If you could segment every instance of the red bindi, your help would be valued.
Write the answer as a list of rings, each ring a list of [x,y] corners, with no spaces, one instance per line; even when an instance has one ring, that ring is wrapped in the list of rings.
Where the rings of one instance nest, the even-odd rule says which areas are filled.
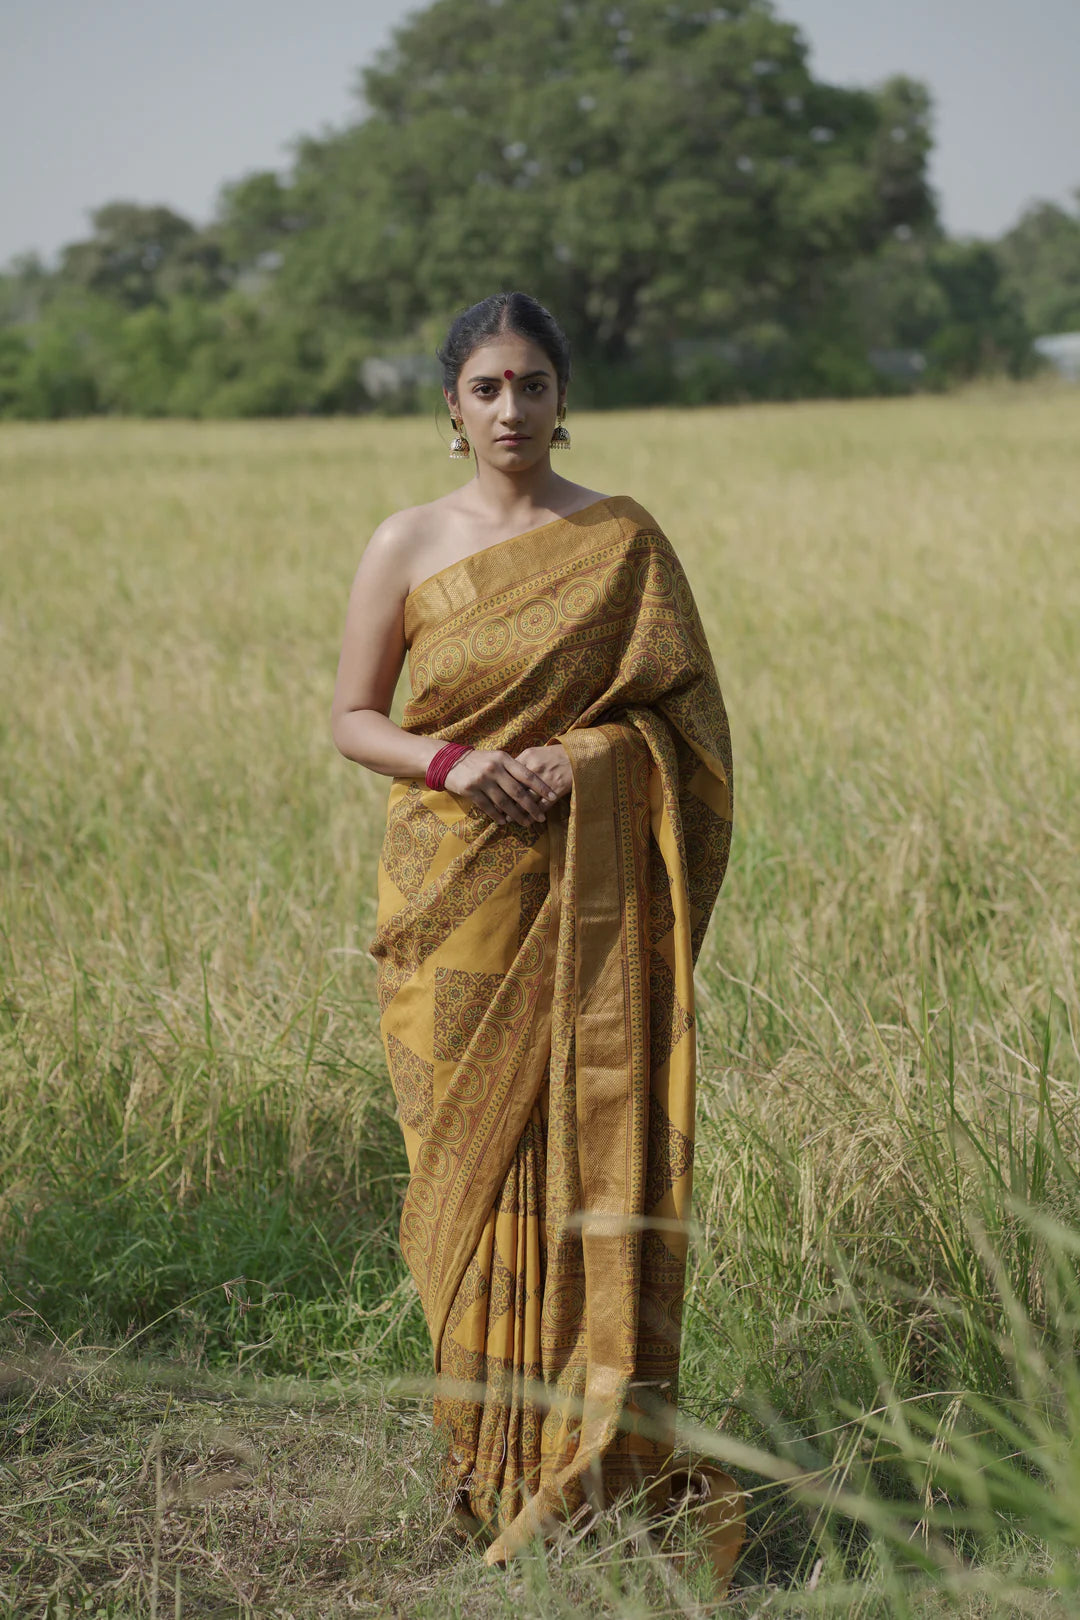
[[[513,380],[515,375],[513,371],[509,369],[504,371],[504,377],[508,380]]]

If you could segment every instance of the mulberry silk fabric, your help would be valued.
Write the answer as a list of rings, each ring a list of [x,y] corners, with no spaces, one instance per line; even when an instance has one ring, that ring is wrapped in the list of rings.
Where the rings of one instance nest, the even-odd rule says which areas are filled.
[[[694,967],[726,867],[731,836],[732,776],[727,719],[709,647],[681,563],[653,519],[629,497],[616,497],[497,544],[431,576],[405,599],[411,696],[401,721],[406,732],[512,752],[560,740],[572,765],[573,791],[532,828],[496,824],[466,800],[406,778],[392,782],[379,869],[375,957],[383,1039],[411,1168],[401,1222],[401,1246],[422,1298],[436,1357],[435,1421],[447,1432],[449,1474],[460,1502],[498,1534],[486,1557],[498,1562],[585,1497],[603,1500],[665,1468],[673,1440],[694,1133]]]

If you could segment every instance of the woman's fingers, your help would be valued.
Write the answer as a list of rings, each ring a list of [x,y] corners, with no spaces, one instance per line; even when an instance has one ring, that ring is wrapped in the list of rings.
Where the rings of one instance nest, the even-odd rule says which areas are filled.
[[[525,790],[515,785],[510,777],[503,782],[494,783],[488,787],[488,794],[510,818],[525,826],[529,826],[535,821],[544,819],[543,813],[536,804],[531,795],[526,795]]]
[[[505,824],[507,818],[495,803],[486,795],[480,794],[475,802],[480,809],[491,819],[499,825]]]
[[[483,782],[483,790],[513,819],[526,826],[543,817],[536,796],[515,778],[507,768],[506,757],[500,755],[493,759],[490,775]]]
[[[475,763],[481,767],[468,795],[484,813],[501,825],[510,820],[527,827],[544,822],[548,810],[558,799],[559,795],[544,778],[505,751],[496,751]]]
[[[555,800],[557,795],[544,778],[517,759],[507,755],[504,761],[505,768],[544,803]]]
[[[538,778],[536,787],[522,782],[520,778],[510,775],[503,785],[516,802],[524,808],[531,818],[542,821],[546,819],[547,812],[553,802],[548,785]]]

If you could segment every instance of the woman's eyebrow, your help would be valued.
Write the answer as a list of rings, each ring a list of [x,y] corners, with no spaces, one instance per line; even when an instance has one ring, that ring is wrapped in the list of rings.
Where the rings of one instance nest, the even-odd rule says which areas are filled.
[[[526,374],[518,374],[515,380],[524,381],[539,377],[548,377],[552,374],[542,368]],[[503,377],[481,376],[477,375],[469,379],[469,384],[480,382],[500,383]]]

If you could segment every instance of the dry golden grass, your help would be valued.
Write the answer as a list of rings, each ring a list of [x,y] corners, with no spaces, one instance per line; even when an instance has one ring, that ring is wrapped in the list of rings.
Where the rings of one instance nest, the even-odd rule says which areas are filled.
[[[375,1400],[370,1381],[424,1368],[427,1342],[411,1286],[399,1267],[394,1218],[403,1172],[372,1002],[375,868],[388,783],[349,766],[332,750],[327,718],[343,612],[352,571],[370,531],[388,510],[438,494],[461,474],[421,420],[201,425],[95,422],[0,429],[0,1233],[10,1351],[40,1370],[12,1386],[0,1510],[15,1527],[0,1558],[0,1598],[12,1614],[93,1596],[101,1614],[171,1613],[178,1570],[184,1613],[660,1614],[701,1612],[704,1588],[669,1583],[642,1559],[635,1521],[496,1584],[448,1544],[422,1479],[431,1440],[410,1401]],[[1045,1382],[1073,1435],[1064,1346],[1073,1317],[1063,1309],[1062,1246],[1034,1233],[1012,1196],[1072,1228],[1079,1145],[1080,395],[1061,388],[988,389],[959,398],[577,417],[568,469],[651,509],[685,560],[728,699],[737,765],[732,868],[698,969],[702,1058],[696,1251],[686,1327],[687,1416],[889,1501],[911,1488],[877,1471],[866,1421],[887,1386],[900,1402],[940,1396],[934,1424],[955,1423],[945,1391],[1038,1401],[1003,1343],[1008,1286],[1040,1345],[1068,1318]],[[874,1539],[747,1475],[756,1495],[742,1610],[818,1603],[817,1612],[900,1613]],[[1024,1572],[1025,1604],[1057,1613],[1036,1577],[1073,1566],[1080,1533],[1021,1505],[973,1568]],[[182,1436],[207,1419],[206,1380],[253,1374],[224,1420],[255,1450],[229,1454]],[[99,1349],[128,1335],[181,1370],[98,1373]],[[41,1343],[78,1377],[55,1398],[41,1393]],[[976,1615],[999,1600],[958,1587],[942,1611]],[[259,1378],[294,1374],[313,1416]],[[1051,1445],[1032,1438],[1029,1466],[1057,1480]]]

